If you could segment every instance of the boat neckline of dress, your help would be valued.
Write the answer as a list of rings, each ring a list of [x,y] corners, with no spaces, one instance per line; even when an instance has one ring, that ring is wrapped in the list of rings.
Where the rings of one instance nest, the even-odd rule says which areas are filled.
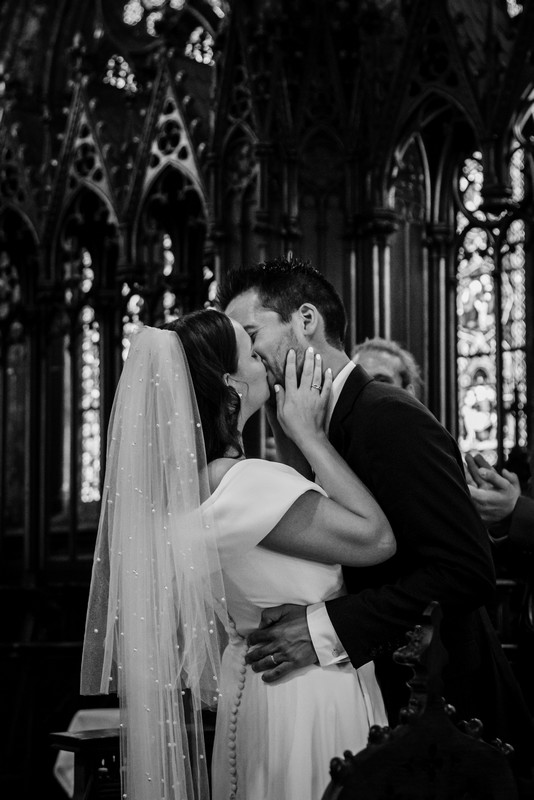
[[[237,462],[230,467],[229,467],[222,477],[219,483],[212,493],[210,494],[209,499],[212,499],[219,491],[230,474],[239,466],[252,462],[258,462],[267,464],[271,464],[275,463],[283,467],[289,466],[279,462],[271,462],[266,459],[250,457],[252,458],[243,458],[235,461]]]

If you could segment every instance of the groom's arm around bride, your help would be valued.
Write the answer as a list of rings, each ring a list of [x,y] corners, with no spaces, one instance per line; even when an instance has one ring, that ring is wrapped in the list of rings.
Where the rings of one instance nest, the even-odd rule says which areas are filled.
[[[343,570],[349,595],[327,601],[322,615],[332,628],[315,652],[304,609],[293,606],[265,610],[262,628],[250,634],[249,660],[268,682],[316,660],[323,666],[336,661],[343,648],[355,667],[374,660],[392,723],[407,698],[406,674],[392,663],[392,654],[432,600],[439,601],[444,613],[442,633],[449,660],[443,677],[446,700],[456,706],[460,718],[480,717],[485,725],[485,735],[510,741],[516,748],[516,762],[527,775],[534,751],[534,733],[521,693],[483,608],[494,598],[495,576],[486,531],[470,498],[459,449],[454,439],[421,403],[402,389],[375,381],[361,367],[350,363],[336,334],[344,328],[339,298],[323,276],[305,265],[285,263],[283,259],[234,274],[223,293],[225,311],[242,323],[252,337],[256,350],[278,383],[288,342],[321,354],[324,368],[332,367],[334,406],[328,427],[330,441],[373,494],[387,516],[397,540],[397,554],[379,567]],[[276,646],[276,670],[268,655]]]

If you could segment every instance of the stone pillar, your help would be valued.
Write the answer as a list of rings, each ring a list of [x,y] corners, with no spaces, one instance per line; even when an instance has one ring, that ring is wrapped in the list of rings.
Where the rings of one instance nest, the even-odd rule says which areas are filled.
[[[426,232],[424,279],[426,283],[426,293],[428,300],[428,318],[424,325],[427,335],[423,373],[427,388],[427,401],[430,411],[457,437],[456,368],[456,282],[453,245],[454,234],[450,226],[444,223],[428,224]]]
[[[389,237],[398,229],[399,219],[397,213],[391,209],[374,207],[369,213],[359,215],[355,220],[356,292],[356,342],[368,337],[380,336],[384,338],[391,338],[391,331],[390,254]]]

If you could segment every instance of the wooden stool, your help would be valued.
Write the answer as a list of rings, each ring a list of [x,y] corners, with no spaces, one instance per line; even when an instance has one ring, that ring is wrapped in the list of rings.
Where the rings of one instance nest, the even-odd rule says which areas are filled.
[[[74,787],[73,800],[96,800],[101,798],[107,800],[120,800],[121,792],[120,779],[119,728],[88,730],[74,732],[56,732],[50,734],[51,746],[57,749],[74,753]]]

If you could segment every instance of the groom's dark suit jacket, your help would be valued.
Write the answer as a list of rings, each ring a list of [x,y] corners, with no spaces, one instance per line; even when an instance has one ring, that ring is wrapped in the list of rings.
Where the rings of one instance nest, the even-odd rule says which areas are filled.
[[[480,718],[485,726],[485,737],[498,737],[513,744],[532,765],[534,758],[534,732],[521,693],[483,607],[494,598],[495,578],[487,533],[472,503],[465,480],[460,452],[454,439],[422,404],[404,390],[373,380],[359,365],[350,374],[335,407],[328,431],[331,442],[373,494],[390,521],[397,540],[397,554],[384,564],[368,568],[344,568],[344,575],[349,595],[326,602],[327,610],[335,630],[355,667],[373,659],[392,724],[396,724],[396,714],[409,698],[406,683],[412,672],[393,663],[392,651],[406,643],[406,632],[414,626],[430,601],[438,600],[444,613],[441,634],[450,659],[444,673],[444,698],[456,707],[459,719]]]

